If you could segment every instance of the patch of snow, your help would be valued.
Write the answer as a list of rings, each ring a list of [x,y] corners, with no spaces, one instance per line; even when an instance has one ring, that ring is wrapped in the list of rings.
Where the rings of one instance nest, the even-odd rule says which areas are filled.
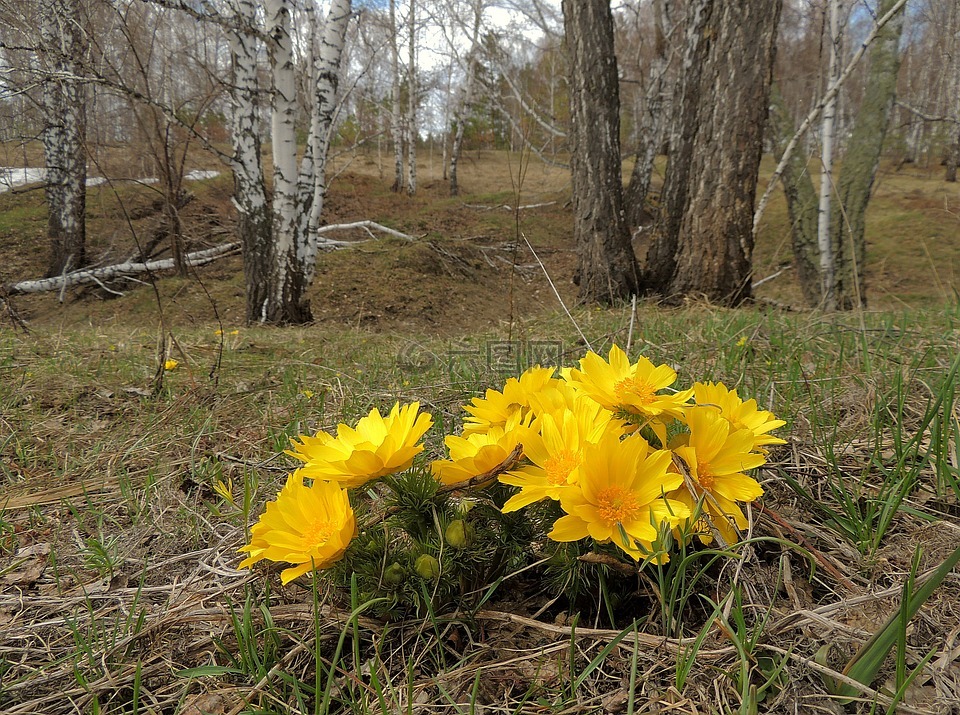
[[[184,179],[193,181],[210,179],[219,176],[220,172],[219,171],[205,170],[193,170],[188,172],[184,175]]]
[[[43,181],[46,174],[46,168],[40,168],[0,167],[0,193],[6,192],[16,186]]]
[[[46,175],[46,169],[38,167],[0,167],[0,194],[8,191],[15,187],[35,183],[42,182]],[[219,176],[220,172],[207,170],[192,170],[184,175],[185,180],[193,181],[209,179]],[[103,177],[88,177],[85,184],[89,187],[99,186],[106,183],[107,179]],[[146,184],[153,184],[158,183],[158,179],[154,177],[148,177],[134,181]]]

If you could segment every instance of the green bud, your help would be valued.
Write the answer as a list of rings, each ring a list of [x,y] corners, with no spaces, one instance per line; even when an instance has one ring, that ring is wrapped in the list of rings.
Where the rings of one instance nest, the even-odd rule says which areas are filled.
[[[402,565],[397,562],[392,562],[385,570],[383,574],[383,582],[389,586],[398,586],[406,579],[406,571]]]
[[[461,519],[457,519],[450,522],[444,533],[446,541],[451,547],[459,549],[468,546],[473,539],[473,527]]]
[[[433,580],[439,577],[440,573],[440,563],[436,558],[428,554],[423,554],[415,561],[415,569],[418,575],[424,579]]]

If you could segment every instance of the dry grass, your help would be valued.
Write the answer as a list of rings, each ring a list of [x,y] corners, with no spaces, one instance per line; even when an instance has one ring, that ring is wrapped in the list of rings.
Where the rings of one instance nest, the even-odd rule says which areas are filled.
[[[612,623],[598,596],[572,604],[543,578],[542,564],[506,579],[479,612],[436,613],[432,619],[388,623],[350,613],[349,593],[326,585],[315,604],[308,582],[281,587],[275,569],[235,570],[246,529],[292,464],[281,452],[294,433],[334,425],[396,400],[419,400],[450,430],[459,422],[461,401],[505,378],[484,350],[491,341],[556,341],[564,364],[572,364],[585,350],[527,255],[515,247],[514,195],[504,177],[517,162],[488,154],[462,168],[470,196],[449,200],[424,167],[422,195],[412,201],[388,192],[374,159],[356,159],[338,179],[330,200],[331,221],[371,217],[423,237],[416,247],[386,241],[323,257],[313,295],[317,325],[280,331],[240,326],[241,284],[232,258],[199,274],[220,315],[193,280],[161,280],[168,354],[181,363],[156,386],[158,309],[151,290],[129,286],[125,298],[109,300],[92,290],[71,296],[64,307],[49,296],[15,301],[32,326],[29,335],[5,326],[0,334],[0,711],[13,713],[132,712],[175,713],[312,712],[322,699],[311,694],[319,667],[331,711],[427,713],[750,712],[801,712],[844,712],[822,676],[838,678],[845,661],[897,608],[917,544],[923,545],[920,572],[928,572],[960,545],[956,385],[946,377],[960,346],[960,318],[951,296],[956,273],[956,192],[933,177],[889,175],[881,182],[871,240],[874,304],[930,308],[829,318],[755,308],[733,311],[695,305],[675,311],[640,303],[631,335],[629,309],[574,312],[595,350],[629,341],[650,358],[678,366],[682,380],[724,379],[788,420],[788,443],[760,474],[767,494],[753,513],[752,539],[731,559],[707,567],[674,632],[664,632],[654,571],[627,579]],[[929,656],[896,710],[948,714],[960,699],[960,580],[955,571],[909,624],[904,657],[909,670]],[[520,203],[558,202],[523,214],[520,225],[569,299],[572,250],[563,173],[530,166]],[[23,249],[43,218],[37,194],[0,198],[0,210],[20,212],[0,220],[0,259],[5,279],[32,276],[40,257]],[[784,259],[783,209],[774,204],[758,248],[759,275]],[[212,213],[227,227],[227,183],[213,181],[198,187],[197,241]],[[130,249],[128,230],[110,222],[111,197],[92,203],[105,231],[92,238],[105,257]],[[893,657],[852,710],[888,711],[896,669]],[[785,302],[794,294],[787,275],[765,286],[764,295]],[[216,481],[232,482],[236,506],[214,492]],[[131,205],[148,204],[149,196],[132,190],[120,196]],[[934,419],[925,419],[935,396],[944,396]],[[427,453],[439,455],[442,435],[434,434]],[[888,524],[872,508],[893,505]],[[547,544],[533,545],[532,561],[547,553]],[[904,474],[916,476],[898,492]]]

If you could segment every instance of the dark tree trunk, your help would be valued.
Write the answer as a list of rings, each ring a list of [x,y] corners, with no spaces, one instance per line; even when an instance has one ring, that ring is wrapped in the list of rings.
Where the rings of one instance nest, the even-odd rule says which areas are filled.
[[[693,0],[689,6],[688,45],[676,125],[681,127],[677,141],[673,143],[664,194],[661,231],[652,249],[647,287],[671,300],[684,296],[702,296],[719,303],[736,305],[750,296],[753,245],[752,224],[764,124],[767,116],[777,27],[782,3],[778,0]]]
[[[638,292],[638,266],[624,218],[619,133],[619,98],[617,65],[614,50],[613,20],[609,0],[562,0],[570,90],[572,155],[571,162],[575,224],[574,230],[578,254],[577,280],[580,301],[609,304],[629,298]]]
[[[700,103],[701,72],[706,58],[707,43],[705,36],[715,0],[691,0],[688,6],[683,58],[670,126],[668,164],[660,203],[661,207],[656,238],[648,250],[643,280],[644,291],[663,293],[669,286],[676,269],[676,255],[680,222],[689,191],[689,171],[697,130],[697,115]]]
[[[83,34],[75,0],[46,0],[43,7],[41,34],[46,74],[43,85],[44,130],[42,136],[47,172],[45,193],[48,206],[48,236],[50,249],[47,276],[54,276],[86,265],[85,242],[86,157],[85,142],[86,135],[84,89],[78,78],[84,46]]]

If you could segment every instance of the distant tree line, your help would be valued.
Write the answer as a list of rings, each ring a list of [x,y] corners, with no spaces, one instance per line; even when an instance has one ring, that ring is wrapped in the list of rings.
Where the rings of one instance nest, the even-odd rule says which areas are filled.
[[[580,299],[609,303],[648,293],[673,302],[694,295],[733,305],[751,297],[753,240],[770,191],[757,184],[761,154],[774,154],[791,219],[795,265],[808,303],[829,309],[857,307],[866,302],[864,214],[882,152],[901,163],[944,163],[946,180],[954,181],[960,157],[960,11],[953,0],[628,0],[612,8],[609,0],[383,0],[0,0],[0,140],[41,143],[45,154],[50,277],[84,266],[89,261],[85,248],[85,179],[89,165],[106,172],[116,146],[125,147],[131,172],[159,177],[166,237],[176,266],[187,271],[179,212],[187,199],[182,183],[191,148],[201,146],[218,156],[233,172],[239,237],[243,247],[248,320],[280,324],[310,320],[306,289],[313,280],[331,152],[375,152],[384,177],[399,193],[416,194],[418,149],[436,141],[451,195],[464,190],[460,155],[482,147],[522,149],[546,162],[571,166]],[[632,160],[629,180],[622,182],[623,159]],[[655,159],[667,156],[662,176]],[[638,233],[646,249],[637,254]]]

